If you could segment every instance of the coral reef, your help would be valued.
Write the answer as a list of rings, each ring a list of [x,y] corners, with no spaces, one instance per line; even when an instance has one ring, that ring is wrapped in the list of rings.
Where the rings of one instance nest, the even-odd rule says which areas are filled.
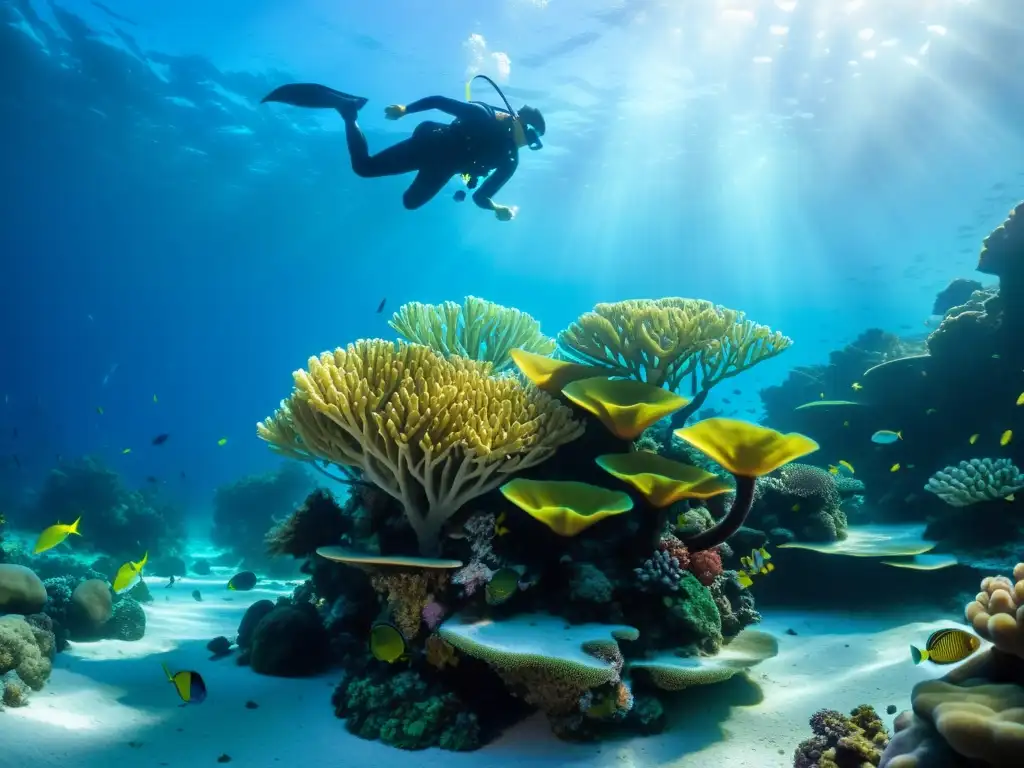
[[[266,629],[285,613],[301,615],[319,650],[302,652],[344,669],[333,703],[351,732],[404,748],[475,749],[532,708],[544,711],[558,737],[581,740],[659,731],[666,721],[663,702],[676,691],[728,679],[778,652],[774,639],[746,627],[760,620],[752,595],[721,562],[733,552],[726,541],[743,529],[759,479],[818,448],[811,439],[732,419],[707,419],[658,439],[652,424],[689,409],[689,401],[670,390],[686,378],[701,390],[783,350],[789,340],[712,303],[675,300],[598,306],[619,319],[615,353],[571,363],[541,354],[551,345],[519,347],[484,338],[491,328],[465,319],[483,307],[403,308],[403,335],[420,343],[362,340],[309,360],[308,368],[294,373],[294,391],[257,431],[272,449],[286,456],[343,472],[352,493],[341,507],[320,491],[272,530],[265,540],[272,553],[292,556],[310,578],[279,605],[260,600],[248,610],[238,630],[239,662],[257,666]],[[273,638],[282,670],[295,653],[294,632]],[[564,348],[596,322],[590,318],[562,337]],[[678,354],[669,365],[653,354],[671,341]],[[507,357],[524,377],[499,374]],[[646,429],[651,452],[632,450]],[[632,362],[612,358],[623,350],[637,352]],[[617,364],[627,371],[627,379],[611,378]],[[636,670],[641,687],[634,693],[629,670]]]
[[[979,635],[992,642],[993,646],[974,655],[942,678],[916,684],[911,695],[912,711],[901,714],[896,723],[896,732],[878,764],[883,768],[909,768],[931,766],[990,766],[994,768],[1009,768],[1020,765],[1020,756],[1024,750],[1024,624],[1024,564],[1018,562],[1013,571],[1013,578],[998,576],[986,577],[981,584],[981,590],[965,609],[966,618]]]
[[[36,691],[41,690],[50,675],[55,651],[55,641],[53,633],[47,630],[44,621],[18,615],[0,616],[0,672],[3,704],[9,706],[20,706],[26,703],[27,688]]]
[[[878,765],[883,751],[889,742],[889,733],[875,710],[866,704],[856,708],[847,716],[830,709],[818,710],[810,719],[810,725],[814,735],[797,746],[794,758],[794,768],[860,768]]]
[[[83,537],[88,546],[121,561],[139,557],[140,541],[151,554],[175,554],[185,537],[184,514],[182,509],[165,502],[155,490],[129,491],[122,483],[117,473],[107,468],[99,459],[88,457],[77,461],[66,461],[48,473],[38,494],[31,516],[32,521],[72,521],[80,517]]]
[[[935,473],[925,486],[925,490],[934,494],[951,506],[962,507],[989,500],[1003,499],[1024,488],[1024,474],[1008,459],[995,459],[983,458],[960,462],[956,467],[948,467]]]
[[[798,541],[825,542],[841,540],[846,537],[847,519],[841,506],[842,496],[837,480],[827,471],[811,465],[794,463],[781,468],[775,475],[759,479],[749,525],[763,531],[781,528],[793,531]],[[849,493],[858,487],[846,485]]]
[[[439,305],[428,305],[417,302],[403,304],[388,323],[407,341],[429,347],[447,357],[455,356],[490,363],[494,372],[499,373],[512,367],[511,353],[513,349],[544,355],[552,353],[555,348],[555,342],[541,334],[539,323],[527,313],[468,295],[461,305],[450,300]]]
[[[284,463],[273,472],[249,476],[225,486],[218,487],[214,494],[211,542],[230,551],[235,561],[242,560],[245,567],[264,570],[273,569],[273,563],[268,556],[266,541],[268,530],[274,528],[277,520],[291,520],[295,510],[313,489],[313,478],[300,464]]]

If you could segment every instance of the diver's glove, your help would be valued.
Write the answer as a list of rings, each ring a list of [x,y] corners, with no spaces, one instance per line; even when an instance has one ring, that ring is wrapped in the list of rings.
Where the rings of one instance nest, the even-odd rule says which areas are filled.
[[[385,108],[385,117],[390,120],[395,120],[399,119],[407,114],[407,110],[404,105],[397,104],[391,105]]]
[[[497,204],[494,204],[494,209],[496,217],[499,221],[507,222],[514,218],[518,210],[518,208],[514,206],[505,206]]]

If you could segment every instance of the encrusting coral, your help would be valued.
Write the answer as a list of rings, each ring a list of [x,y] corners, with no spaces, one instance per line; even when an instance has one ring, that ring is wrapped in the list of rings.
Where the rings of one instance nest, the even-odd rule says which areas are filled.
[[[513,365],[510,353],[517,349],[546,356],[555,350],[555,342],[541,334],[539,323],[530,315],[517,309],[505,307],[473,296],[467,296],[461,304],[450,301],[435,305],[412,302],[402,305],[389,321],[389,325],[407,341],[427,346],[449,357],[454,355],[474,360],[491,363],[495,372],[505,371]]]
[[[12,672],[27,686],[37,691],[42,689],[52,670],[52,659],[55,652],[54,634],[18,615],[0,616],[0,676]]]
[[[794,756],[794,768],[860,768],[878,765],[889,738],[888,732],[876,711],[868,705],[861,705],[846,716],[835,710],[823,709],[816,712],[809,720],[814,735],[799,745]]]
[[[606,367],[611,375],[631,378],[675,391],[690,377],[694,400],[687,409],[689,415],[701,406],[714,385],[784,351],[793,343],[788,337],[746,319],[744,313],[701,300],[682,298],[666,298],[657,300],[633,300],[599,304],[592,311],[581,316],[558,337],[559,348],[568,358],[581,363]]]
[[[930,491],[951,506],[962,507],[989,500],[1004,499],[1024,488],[1024,474],[1008,459],[975,458],[968,461],[962,461],[955,467],[951,466],[937,472],[930,478],[925,486],[925,490]]]
[[[428,347],[400,342],[364,340],[309,360],[309,369],[294,372],[295,391],[273,416],[258,425],[258,435],[284,454],[309,461],[321,460],[361,468],[366,478],[401,502],[415,535],[422,555],[437,553],[442,526],[467,502],[501,484],[509,475],[545,461],[560,446],[582,435],[583,425],[572,418],[571,410],[537,389],[528,389],[515,378],[489,376],[489,366],[457,357],[447,359]]]

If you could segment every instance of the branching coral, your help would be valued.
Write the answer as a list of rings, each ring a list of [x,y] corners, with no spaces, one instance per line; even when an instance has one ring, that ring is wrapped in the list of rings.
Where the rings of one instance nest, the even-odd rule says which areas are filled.
[[[962,507],[988,500],[1003,499],[1024,487],[1024,474],[1008,459],[975,458],[968,461],[962,461],[955,467],[948,467],[934,474],[928,481],[924,488],[937,496],[951,506]]]
[[[888,743],[889,735],[880,718],[873,708],[867,705],[862,705],[853,710],[849,718],[834,710],[825,709],[817,711],[809,720],[814,736],[798,745],[794,757],[794,768],[860,768],[864,766],[878,765],[882,751]]]
[[[295,372],[295,391],[273,416],[258,425],[258,435],[284,454],[307,461],[323,460],[362,468],[366,478],[401,502],[424,555],[438,552],[442,525],[466,503],[500,484],[507,476],[545,461],[559,446],[582,435],[583,425],[573,420],[571,410],[546,394],[521,384],[518,379],[489,377],[489,366],[454,356],[449,361],[429,347],[377,340],[364,340],[309,360],[309,369]]]
[[[641,590],[653,592],[671,592],[678,591],[680,582],[686,569],[679,560],[664,550],[659,549],[639,567],[634,569]]]
[[[427,346],[448,357],[453,355],[491,363],[497,373],[512,367],[511,350],[520,349],[547,356],[555,350],[555,342],[541,333],[539,324],[532,316],[517,309],[509,308],[468,295],[461,305],[451,300],[437,306],[413,302],[402,305],[388,323],[407,341]]]
[[[695,398],[687,410],[687,415],[699,408],[714,385],[784,351],[793,343],[788,337],[746,319],[744,313],[701,300],[678,298],[666,298],[658,300],[635,300],[598,304],[593,311],[585,314],[559,335],[559,347],[566,356],[578,362],[606,367],[611,375],[627,377],[675,390],[689,377]]]

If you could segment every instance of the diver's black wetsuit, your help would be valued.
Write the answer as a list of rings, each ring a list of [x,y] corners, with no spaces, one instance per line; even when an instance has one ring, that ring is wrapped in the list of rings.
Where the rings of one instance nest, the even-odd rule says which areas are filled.
[[[402,197],[406,209],[416,209],[428,202],[457,174],[468,174],[474,177],[489,176],[473,195],[474,202],[482,208],[492,209],[491,199],[512,177],[518,165],[518,149],[514,137],[512,116],[506,111],[481,102],[464,102],[441,96],[429,96],[406,106],[405,114],[435,110],[443,111],[457,119],[448,125],[427,121],[417,126],[412,136],[374,155],[370,155],[367,140],[353,117],[345,117],[346,137],[354,173],[362,177],[379,177],[418,172],[413,182]]]

